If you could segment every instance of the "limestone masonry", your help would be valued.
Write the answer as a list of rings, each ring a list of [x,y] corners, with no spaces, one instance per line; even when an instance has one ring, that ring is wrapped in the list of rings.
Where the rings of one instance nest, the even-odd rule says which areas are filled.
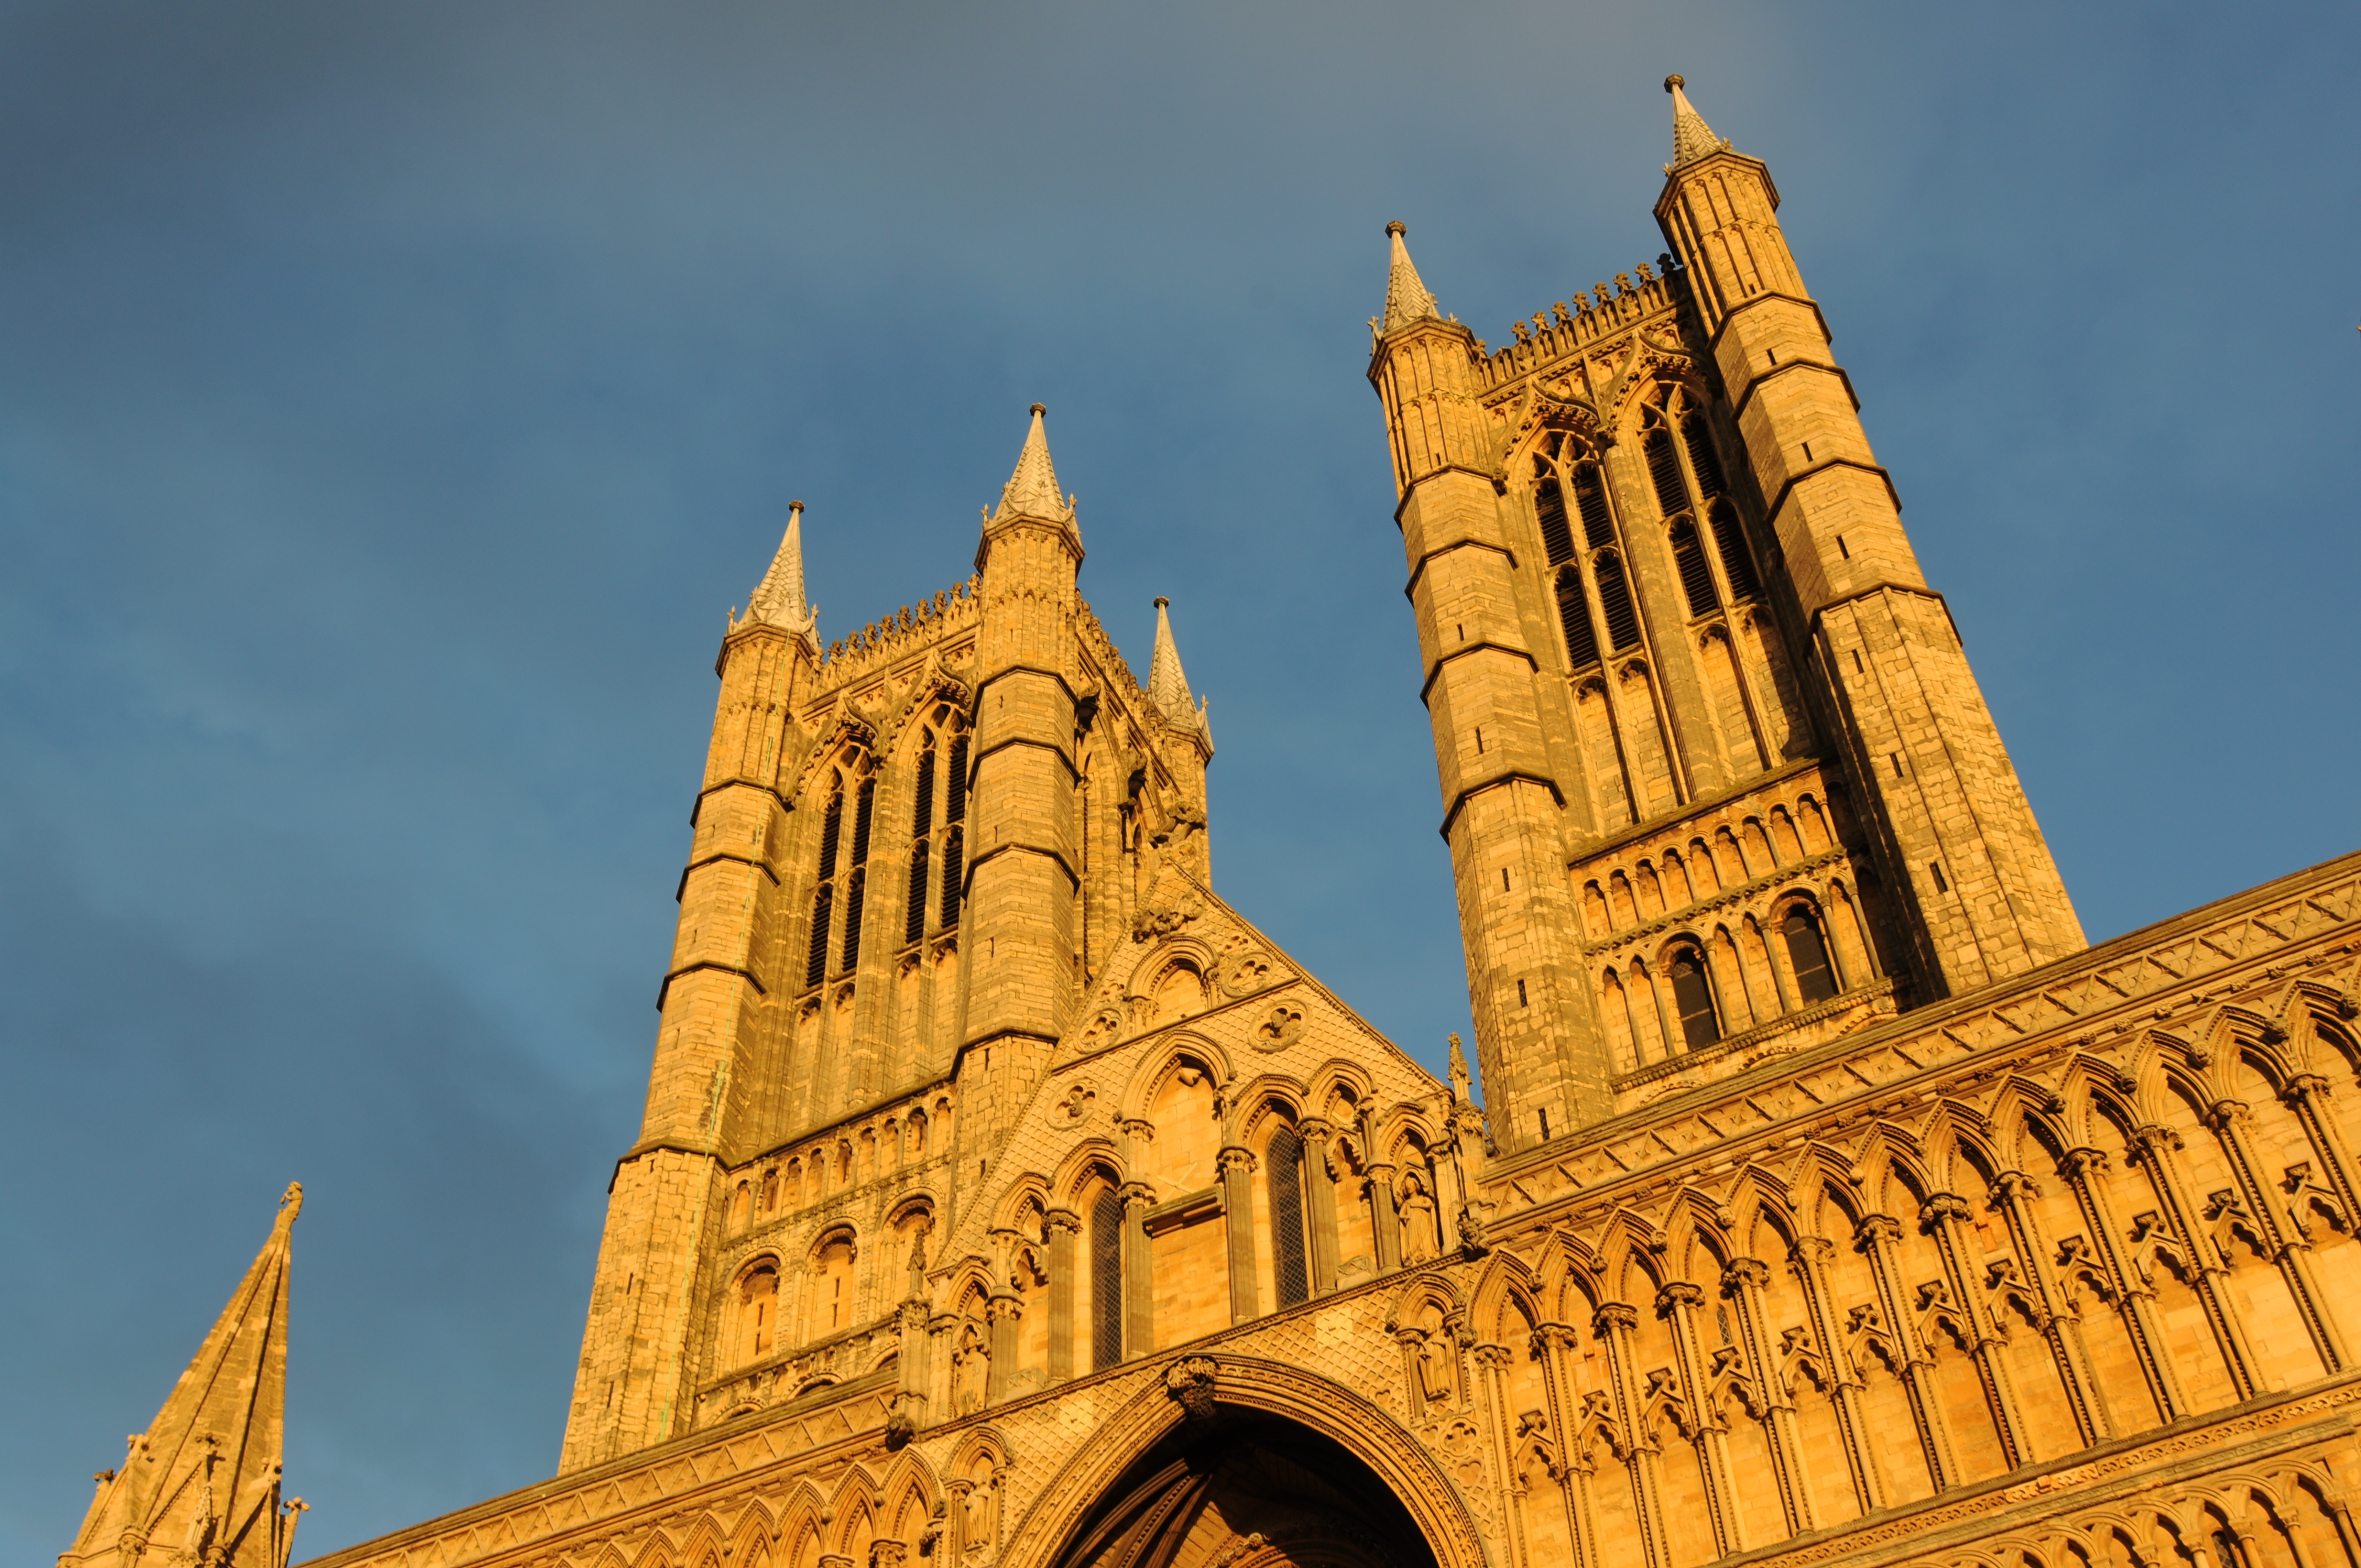
[[[1496,349],[1440,310],[1391,225],[1390,276],[1371,337],[1465,943],[1481,1109],[1458,1045],[1438,1082],[1213,892],[1207,850],[1208,710],[1191,696],[1163,603],[1144,685],[1079,595],[1080,519],[1058,486],[1039,408],[965,580],[825,646],[803,580],[800,510],[717,663],[720,689],[639,1140],[619,1159],[556,1476],[322,1561],[340,1568],[1642,1568],[1723,1562],[1983,1564],[1987,1568],[2358,1568],[2361,1138],[2361,854],[2090,948],[1938,593],[1926,582],[1779,224],[1769,170],[1714,136],[1673,79],[1674,156],[1655,214],[1671,251],[1518,323]],[[60,1563],[282,1566],[296,1516],[278,1487],[290,1200],[256,1271]]]

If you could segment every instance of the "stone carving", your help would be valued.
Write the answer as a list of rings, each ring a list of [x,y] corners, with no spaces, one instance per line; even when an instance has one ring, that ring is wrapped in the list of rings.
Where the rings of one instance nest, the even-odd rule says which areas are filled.
[[[1168,1395],[1180,1405],[1188,1419],[1200,1420],[1211,1418],[1215,1409],[1216,1364],[1209,1358],[1195,1355],[1175,1362],[1165,1370],[1164,1387]]]

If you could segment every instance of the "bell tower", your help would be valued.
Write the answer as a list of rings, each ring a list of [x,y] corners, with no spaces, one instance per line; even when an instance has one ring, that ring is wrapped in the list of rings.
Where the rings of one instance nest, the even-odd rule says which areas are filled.
[[[2080,949],[2082,933],[1940,598],[1921,574],[1823,323],[1783,240],[1768,168],[1715,137],[1673,77],[1675,153],[1655,214],[1673,251],[1520,322],[1497,351],[1435,307],[1393,223],[1385,313],[1374,321],[1370,378],[1386,411],[1405,552],[1456,887],[1490,1132],[1506,1155],[1918,1004],[1993,983]]]
[[[1915,972],[1927,999],[1972,990],[2081,949],[2086,942],[2057,869],[1975,681],[1944,599],[1926,583],[1900,520],[1897,491],[1872,452],[1820,310],[1806,291],[1774,215],[1780,200],[1767,166],[1715,137],[1673,75],[1664,82],[1675,106],[1675,153],[1654,215],[1683,266],[1692,303],[1761,495],[1863,822],[1885,861]]]

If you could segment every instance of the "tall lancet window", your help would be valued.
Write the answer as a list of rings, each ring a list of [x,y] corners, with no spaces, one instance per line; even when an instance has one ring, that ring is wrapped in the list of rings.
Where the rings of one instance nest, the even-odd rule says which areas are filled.
[[[1604,473],[1594,453],[1580,435],[1564,431],[1550,433],[1533,460],[1535,516],[1553,584],[1570,674],[1599,661],[1601,644],[1586,587],[1584,562],[1588,559],[1590,579],[1598,583],[1600,601],[1609,617],[1609,645],[1618,650],[1628,644],[1620,639],[1627,627],[1636,641],[1637,620],[1615,556],[1597,554],[1616,545],[1617,535]]]
[[[918,942],[926,929],[937,767],[937,736],[930,728],[926,733],[916,775],[904,943]]]
[[[948,772],[945,783],[945,828],[941,861],[940,927],[947,930],[958,926],[963,867],[963,824],[967,802],[968,738],[963,729],[953,736],[949,751]]]
[[[840,968],[850,972],[857,964],[860,949],[867,862],[873,811],[875,774],[867,773],[858,786],[849,871],[846,876],[844,930]]]
[[[1722,1033],[1708,973],[1701,952],[1693,945],[1683,944],[1675,949],[1667,965],[1686,1047],[1693,1051],[1706,1048],[1719,1041]]]
[[[1094,1370],[1114,1366],[1123,1359],[1123,1204],[1118,1191],[1111,1186],[1103,1188],[1091,1204],[1088,1238],[1091,1259],[1091,1365]]]
[[[817,986],[826,978],[838,861],[843,814],[842,782],[840,776],[831,783],[829,797],[822,817],[805,985]]]
[[[1800,902],[1792,905],[1780,923],[1795,978],[1801,1003],[1807,1005],[1834,997],[1840,990],[1820,925],[1813,911]]]
[[[1693,618],[1708,614],[1719,608],[1719,598],[1710,566],[1704,556],[1694,521],[1685,517],[1675,521],[1668,533],[1689,615]]]
[[[1265,1164],[1277,1300],[1282,1308],[1304,1302],[1310,1296],[1305,1220],[1304,1155],[1302,1141],[1293,1127],[1282,1123],[1274,1130],[1265,1148]]]

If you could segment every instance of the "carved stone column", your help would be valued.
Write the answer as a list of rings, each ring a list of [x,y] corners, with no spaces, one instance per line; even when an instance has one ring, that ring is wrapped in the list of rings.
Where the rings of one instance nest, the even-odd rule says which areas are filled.
[[[2327,1373],[2333,1375],[2353,1365],[2313,1264],[2308,1233],[2296,1231],[2282,1215],[2261,1171],[2248,1129],[2251,1110],[2245,1102],[2227,1099],[2216,1102],[2206,1116],[2207,1124],[2222,1144],[2243,1206],[2272,1262],[2279,1268]],[[2208,1206],[2217,1212],[2208,1217],[2224,1218],[2227,1212],[2217,1193]]]
[[[1750,1410],[1764,1427],[1774,1482],[1780,1497],[1786,1535],[1791,1538],[1817,1528],[1817,1513],[1801,1455],[1801,1442],[1793,1397],[1779,1376],[1764,1317],[1763,1293],[1770,1279],[1770,1266],[1752,1256],[1741,1256],[1724,1266],[1721,1291],[1736,1310],[1742,1363],[1752,1388]]]
[[[1511,1418],[1507,1409],[1507,1377],[1513,1355],[1507,1346],[1495,1343],[1477,1343],[1469,1351],[1481,1397],[1478,1402],[1485,1412],[1487,1434],[1491,1445],[1493,1471],[1500,1479],[1502,1498],[1511,1505],[1502,1509],[1507,1520],[1510,1563],[1524,1563],[1531,1560],[1523,1510],[1518,1504],[1528,1493],[1512,1454]]]
[[[2032,1179],[2022,1172],[2005,1171],[1993,1180],[1989,1201],[2008,1230],[2016,1264],[2040,1310],[2042,1329],[2084,1448],[2113,1435],[2112,1421],[2099,1389],[2072,1295],[2060,1287],[2033,1201],[2038,1191]]]
[[[2098,1148],[2080,1147],[2068,1151],[2061,1165],[2087,1227],[2085,1235],[2060,1243],[2060,1263],[2070,1267],[2081,1255],[2075,1244],[2088,1249],[2089,1263],[2106,1282],[2109,1301],[2114,1306],[2130,1339],[2161,1422],[2169,1422],[2191,1412],[2165,1339],[2151,1282],[2131,1265],[2124,1248],[2126,1234],[2114,1214],[2105,1177],[2108,1155]]]
[[[1535,1328],[1532,1349],[1542,1365],[1548,1415],[1559,1460],[1555,1470],[1568,1522],[1568,1536],[1573,1547],[1570,1568],[1605,1568],[1595,1534],[1596,1502],[1591,1485],[1595,1465],[1581,1431],[1582,1418],[1571,1380],[1569,1359],[1577,1342],[1576,1331],[1569,1325],[1546,1321]]]
[[[927,1326],[928,1345],[927,1374],[927,1394],[933,1409],[945,1413],[946,1418],[954,1413],[954,1372],[952,1353],[956,1346],[955,1335],[961,1320],[956,1314],[939,1313],[929,1316]]]
[[[1076,1333],[1075,1315],[1078,1238],[1082,1229],[1081,1218],[1067,1209],[1052,1209],[1044,1213],[1049,1279],[1048,1379],[1053,1386],[1073,1376]]]
[[[1330,1153],[1334,1128],[1324,1120],[1308,1117],[1297,1127],[1304,1147],[1302,1166],[1310,1245],[1311,1292],[1314,1297],[1332,1293],[1335,1288],[1339,1266],[1334,1177],[1330,1167]]]
[[[1960,1485],[1961,1469],[1923,1340],[1914,1332],[1915,1314],[1910,1310],[1899,1273],[1898,1245],[1902,1233],[1899,1222],[1889,1216],[1872,1213],[1856,1226],[1857,1245],[1869,1260],[1878,1299],[1877,1304],[1901,1366],[1899,1370],[1934,1488],[1938,1492]]]
[[[1152,1190],[1143,1182],[1127,1182],[1118,1190],[1123,1205],[1122,1255],[1124,1309],[1124,1357],[1130,1360],[1149,1354],[1155,1346],[1152,1253],[1144,1224],[1145,1215],[1153,1205]]]
[[[1627,1303],[1601,1303],[1594,1316],[1594,1333],[1607,1351],[1615,1423],[1624,1437],[1623,1455],[1630,1467],[1634,1497],[1634,1525],[1640,1534],[1642,1558],[1649,1568],[1672,1568],[1673,1560],[1663,1512],[1663,1494],[1658,1447],[1643,1418],[1632,1342],[1637,1324],[1637,1311]]]
[[[1388,1164],[1371,1164],[1367,1168],[1366,1192],[1371,1213],[1376,1265],[1378,1275],[1389,1273],[1401,1266],[1400,1227],[1393,1183],[1396,1168]]]
[[[870,1554],[870,1568],[904,1568],[908,1550],[906,1543],[894,1539],[878,1539],[872,1543]]]
[[[1719,1557],[1745,1550],[1729,1450],[1727,1423],[1713,1395],[1697,1343],[1694,1312],[1705,1301],[1702,1288],[1686,1281],[1674,1281],[1660,1288],[1656,1301],[1658,1315],[1668,1323],[1672,1332],[1678,1379],[1689,1411],[1688,1431],[1684,1434],[1698,1451],[1707,1504]]]
[[[1250,1149],[1232,1145],[1219,1150],[1216,1162],[1223,1196],[1230,1301],[1233,1322],[1243,1322],[1259,1315],[1253,1221],[1252,1174],[1256,1161]]]
[[[2133,1215],[2135,1242],[2146,1234],[2141,1222],[2146,1217],[2171,1241],[2192,1272],[2194,1289],[2209,1318],[2238,1398],[2244,1401],[2268,1387],[2238,1313],[2224,1287],[2228,1266],[2209,1234],[2201,1234],[2186,1180],[2173,1157],[2182,1145],[2179,1134],[2167,1125],[2149,1124],[2133,1130],[2135,1154],[2158,1205],[2152,1216]]]
[[[1972,1245],[1972,1211],[1965,1200],[1949,1193],[1936,1193],[1921,1206],[1919,1220],[1922,1230],[1936,1241],[1958,1321],[1966,1328],[1970,1353],[1998,1435],[2006,1470],[2015,1470],[2031,1462],[2034,1456],[2006,1353],[1974,1268],[1976,1250]],[[1922,1317],[1932,1298],[1917,1302]]]
[[[1797,1238],[1790,1246],[1789,1262],[1805,1296],[1811,1336],[1817,1342],[1820,1361],[1826,1369],[1830,1399],[1836,1414],[1859,1513],[1865,1515],[1885,1507],[1886,1488],[1872,1434],[1861,1404],[1862,1382],[1839,1327],[1827,1281],[1827,1260],[1837,1245],[1825,1237],[1807,1235]]]
[[[989,1327],[989,1355],[985,1397],[987,1404],[997,1404],[1009,1396],[1009,1383],[1016,1370],[1017,1325],[1022,1312],[1021,1299],[1013,1294],[1000,1293],[988,1298],[985,1314]]]

